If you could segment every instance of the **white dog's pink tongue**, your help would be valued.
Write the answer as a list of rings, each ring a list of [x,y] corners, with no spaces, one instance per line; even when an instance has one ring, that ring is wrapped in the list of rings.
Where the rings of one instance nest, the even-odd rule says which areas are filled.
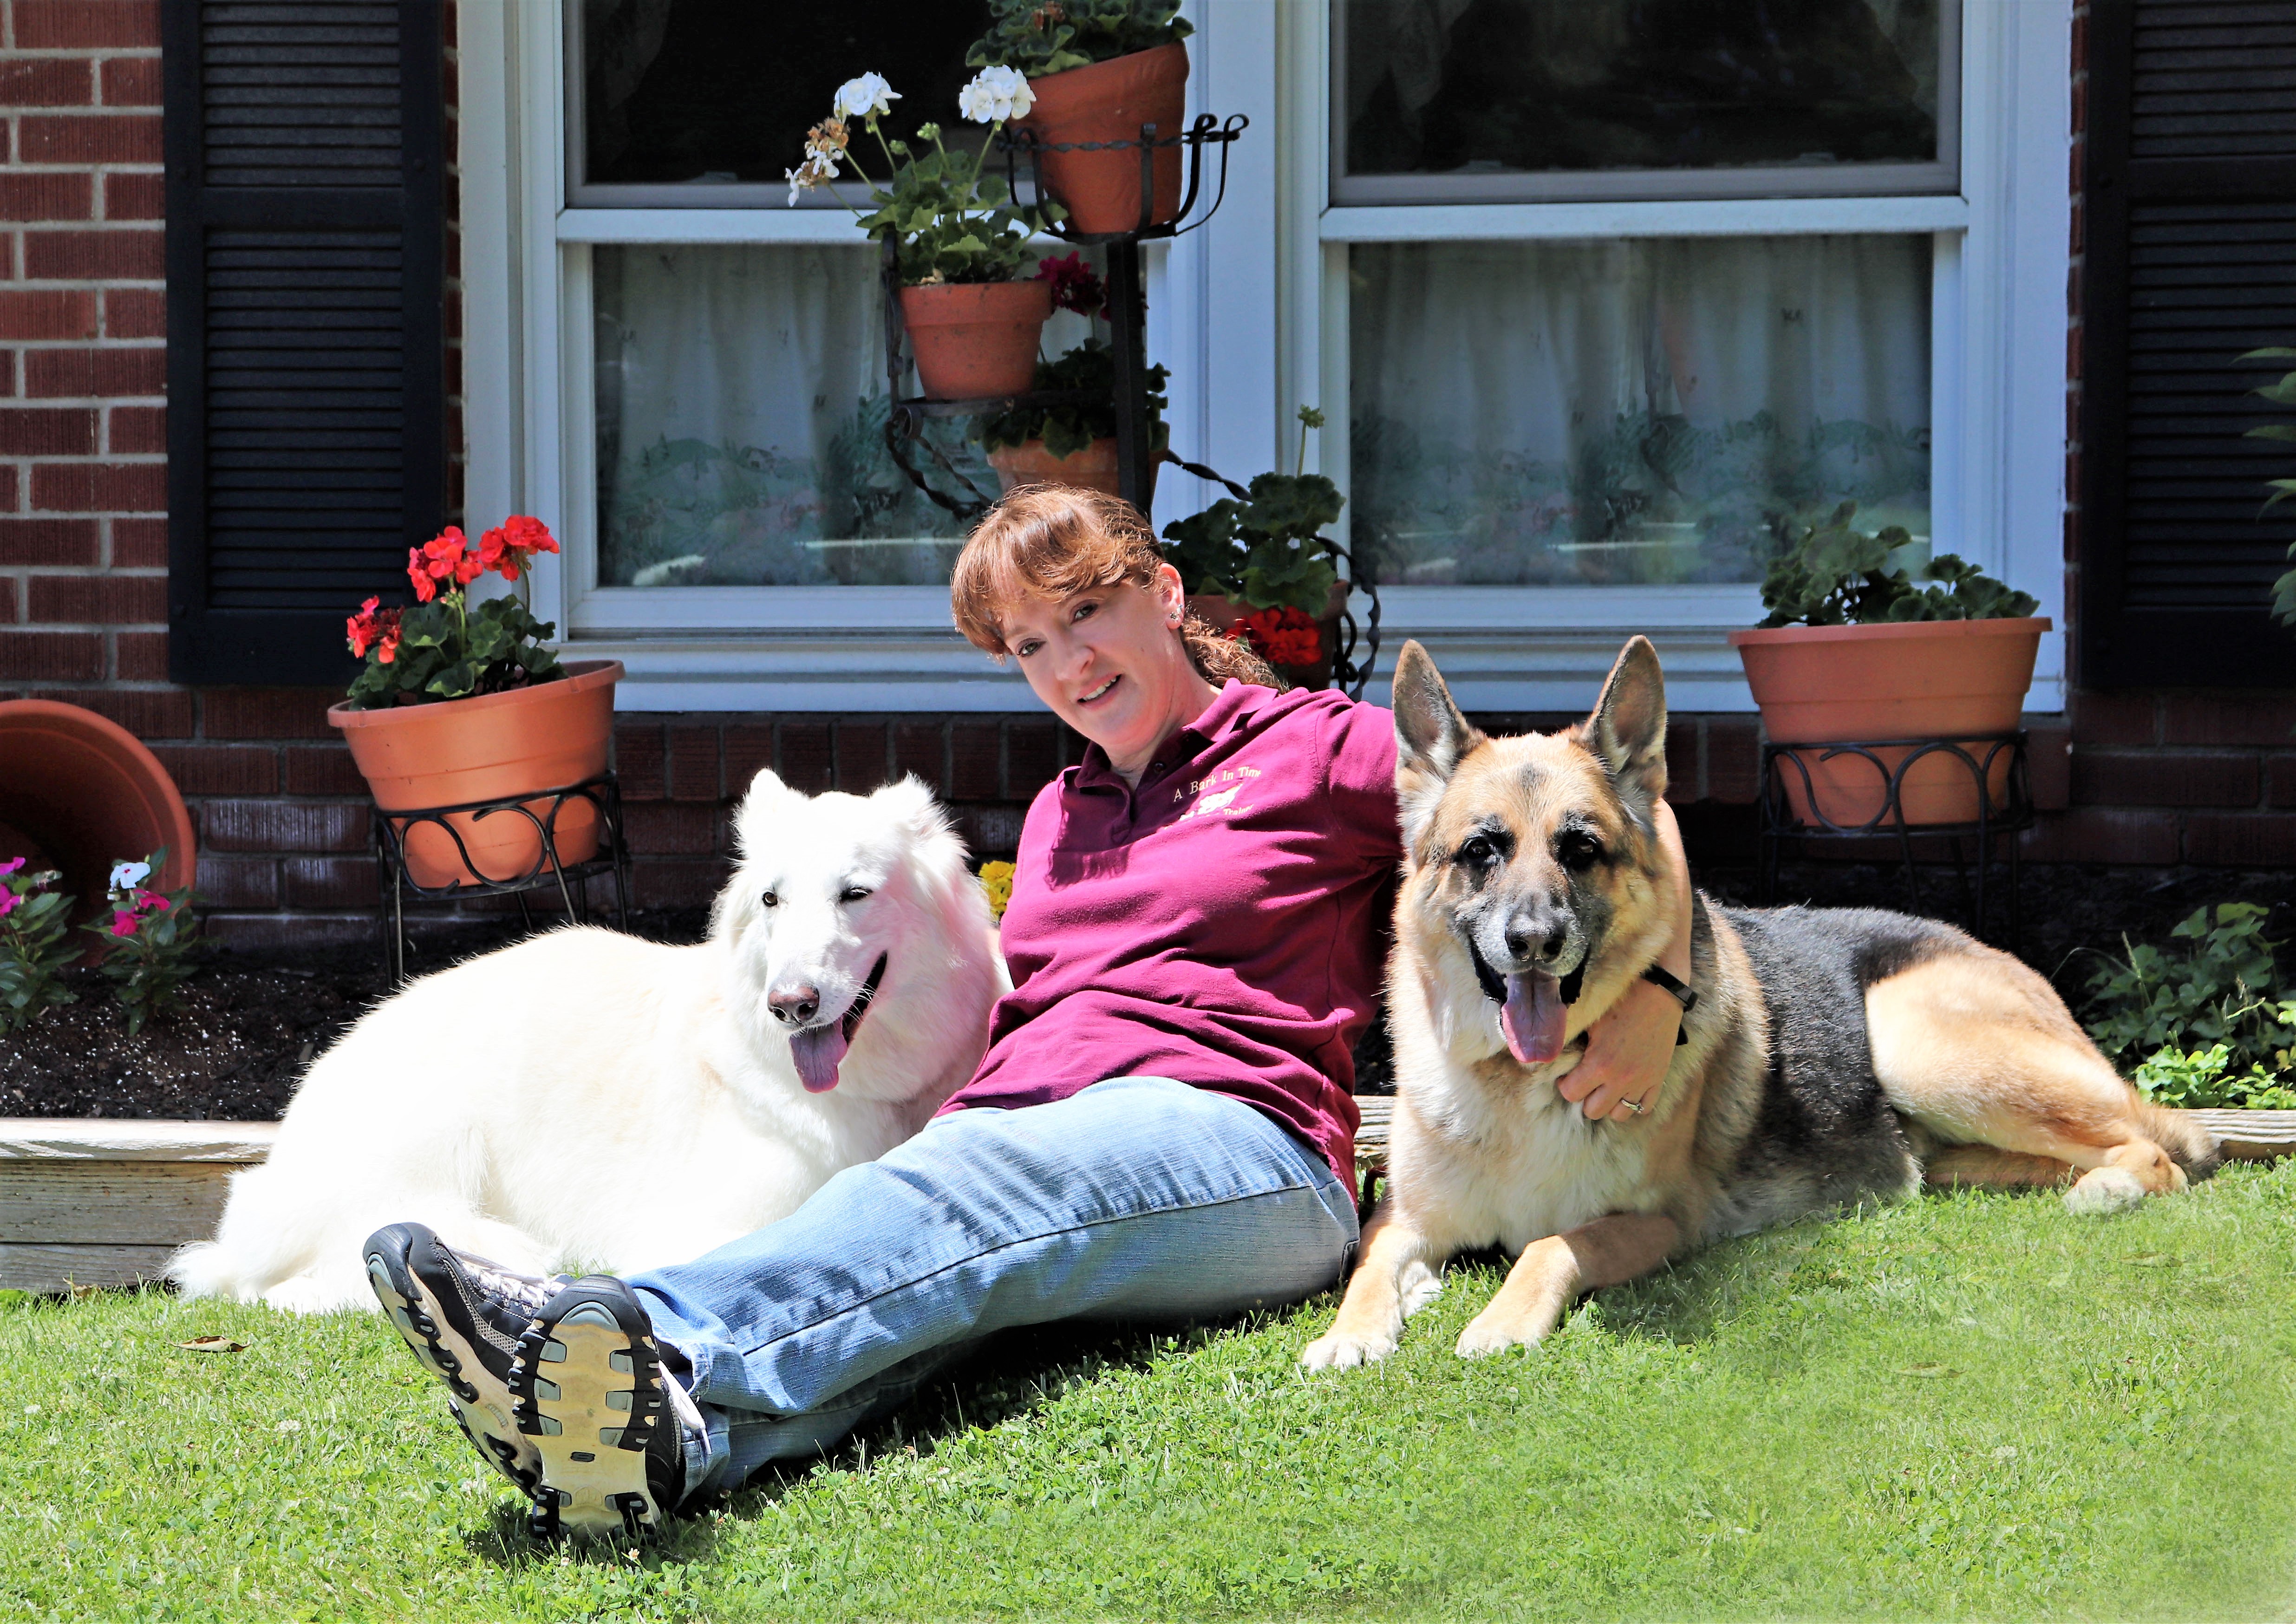
[[[1562,1051],[1567,1012],[1561,997],[1559,980],[1554,975],[1537,970],[1522,974],[1511,974],[1505,979],[1508,996],[1499,1015],[1502,1031],[1513,1056],[1522,1064],[1538,1064],[1554,1060]]]
[[[839,1066],[849,1047],[842,1020],[793,1034],[790,1040],[792,1059],[803,1087],[809,1092],[821,1093],[833,1088],[839,1081]]]

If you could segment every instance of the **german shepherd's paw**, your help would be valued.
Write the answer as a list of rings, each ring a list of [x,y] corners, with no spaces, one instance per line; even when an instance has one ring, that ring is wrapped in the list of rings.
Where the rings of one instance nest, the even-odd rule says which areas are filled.
[[[1398,1292],[1402,1314],[1406,1319],[1439,1298],[1443,1288],[1443,1278],[1423,1261],[1414,1259],[1402,1270],[1398,1282]]]
[[[1522,1325],[1511,1316],[1496,1316],[1488,1311],[1472,1321],[1461,1333],[1454,1348],[1458,1357],[1479,1358],[1496,1354],[1513,1347],[1534,1347],[1543,1339],[1546,1329]]]
[[[2089,1170],[2064,1193],[2062,1199],[2067,1210],[2082,1216],[2108,1216],[2129,1210],[2142,1204],[2148,1192],[2136,1176],[2121,1168],[2104,1167]]]
[[[1353,1368],[1383,1360],[1398,1349],[1398,1337],[1392,1332],[1379,1337],[1365,1337],[1335,1330],[1310,1343],[1300,1355],[1300,1365],[1311,1371]]]

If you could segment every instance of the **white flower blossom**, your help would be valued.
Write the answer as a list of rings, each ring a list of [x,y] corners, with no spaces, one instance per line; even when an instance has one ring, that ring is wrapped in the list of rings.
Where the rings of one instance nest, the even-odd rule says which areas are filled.
[[[800,167],[784,171],[789,185],[788,205],[793,207],[797,204],[801,192],[821,185],[837,178],[840,173],[834,159],[825,152],[810,150],[807,160]]]
[[[890,113],[890,101],[902,99],[899,94],[892,91],[888,81],[880,74],[871,71],[848,81],[838,88],[833,103],[833,111],[838,117],[868,119]]]
[[[111,874],[110,886],[114,891],[128,890],[139,886],[152,873],[151,865],[142,862],[121,862],[115,865]]]
[[[960,90],[958,103],[961,114],[970,121],[986,124],[1025,117],[1033,106],[1035,96],[1022,71],[1005,65],[986,68]]]

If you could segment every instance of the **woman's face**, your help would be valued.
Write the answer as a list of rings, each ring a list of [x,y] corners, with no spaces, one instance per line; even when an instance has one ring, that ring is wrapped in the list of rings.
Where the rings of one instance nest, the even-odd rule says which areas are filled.
[[[1190,662],[1176,630],[1185,601],[1177,572],[1167,564],[1148,586],[1124,583],[1086,589],[1058,602],[1029,596],[1000,617],[1004,637],[1035,693],[1065,723],[1103,748],[1119,774],[1135,779],[1166,735],[1199,715],[1213,692]]]

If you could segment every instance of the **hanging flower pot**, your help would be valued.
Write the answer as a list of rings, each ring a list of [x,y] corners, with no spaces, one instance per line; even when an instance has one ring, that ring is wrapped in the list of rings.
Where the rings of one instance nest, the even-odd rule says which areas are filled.
[[[1771,743],[1814,746],[1892,739],[1972,739],[2015,732],[2048,618],[2030,617],[1831,626],[1802,625],[1733,631],[1728,641],[1738,650]],[[1899,745],[1866,756],[1798,749],[1779,767],[1789,807],[1798,822],[1857,828],[1882,817],[1887,808],[1887,776],[1915,753]],[[1899,805],[1908,824],[1974,824],[1981,808],[1977,777],[1957,755],[1939,750],[1913,761],[1901,785]],[[2011,755],[2005,750],[1991,761],[1986,791],[1996,810],[2005,806]],[[1963,746],[1981,767],[1988,763],[1985,745]]]
[[[560,678],[504,692],[440,702],[363,709],[339,703],[327,713],[330,723],[341,730],[377,805],[385,814],[485,800],[508,800],[575,784],[606,770],[616,684],[625,669],[618,660],[568,661]],[[545,861],[540,829],[551,820],[553,800],[546,797],[521,803],[533,816],[512,809],[450,815],[445,824],[417,822],[403,825],[402,844],[410,879],[432,890],[474,880],[512,881],[538,873]],[[603,838],[598,808],[587,800],[570,796],[558,808],[552,837],[561,865],[570,865],[594,857]]]
[[[1176,42],[1031,79],[1035,105],[1013,127],[1032,131],[1045,146],[1115,143],[1131,144],[1101,151],[1041,152],[1038,169],[1045,190],[1069,211],[1068,229],[1087,234],[1124,234],[1142,229],[1141,155],[1137,148],[1143,124],[1154,124],[1160,142],[1183,134],[1188,60],[1185,45]],[[1146,225],[1165,225],[1177,218],[1181,192],[1181,152],[1177,145],[1156,148],[1152,159],[1153,191]]]
[[[1192,594],[1186,599],[1189,612],[1219,632],[1248,641],[1292,686],[1319,690],[1329,684],[1339,643],[1339,629],[1349,591],[1346,582],[1332,585],[1323,615],[1312,618],[1303,611],[1281,606],[1258,610],[1224,595]]]
[[[1119,459],[1114,437],[1100,437],[1065,456],[1054,456],[1042,439],[1032,439],[1018,446],[997,447],[988,453],[987,458],[997,474],[1004,493],[1029,485],[1062,485],[1096,491],[1121,498]],[[1159,463],[1152,460],[1148,471],[1148,497],[1152,507]]]
[[[1033,280],[1022,282],[946,283],[902,287],[898,294],[922,393],[934,399],[980,399],[1012,396],[1028,391],[1034,376],[1042,330],[1053,309],[1050,284]]]

